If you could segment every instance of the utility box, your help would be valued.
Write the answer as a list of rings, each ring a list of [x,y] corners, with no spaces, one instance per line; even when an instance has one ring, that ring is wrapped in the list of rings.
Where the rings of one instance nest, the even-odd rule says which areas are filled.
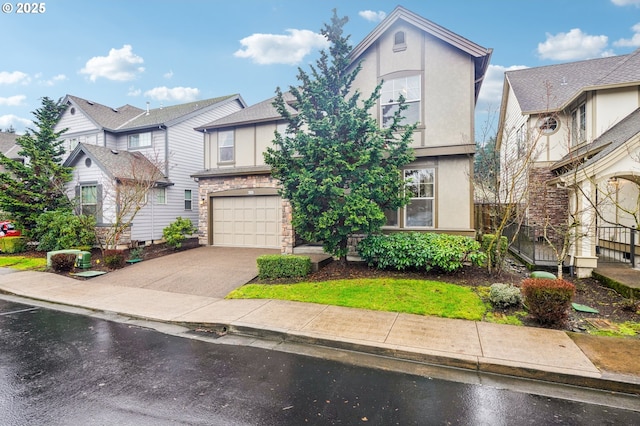
[[[76,266],[76,267],[84,269],[90,268],[91,266],[91,253],[87,251],[82,251],[77,255]]]

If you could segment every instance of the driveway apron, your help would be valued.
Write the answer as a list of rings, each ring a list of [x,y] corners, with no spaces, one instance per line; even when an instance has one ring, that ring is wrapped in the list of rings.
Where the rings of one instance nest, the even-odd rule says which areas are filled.
[[[149,289],[210,297],[223,298],[232,290],[239,287],[255,278],[258,272],[256,261],[257,257],[264,254],[277,254],[280,250],[251,248],[220,247],[207,246],[179,252],[158,258],[143,261],[92,279],[91,283],[104,284]]]

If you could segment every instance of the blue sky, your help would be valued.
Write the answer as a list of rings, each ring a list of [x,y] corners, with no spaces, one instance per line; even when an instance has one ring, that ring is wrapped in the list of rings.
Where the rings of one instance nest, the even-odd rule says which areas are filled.
[[[297,67],[308,70],[308,65],[314,62],[323,43],[318,31],[330,20],[333,8],[337,8],[339,15],[350,17],[345,29],[354,47],[398,4],[482,46],[495,49],[477,108],[477,128],[496,114],[500,100],[503,72],[508,69],[539,66],[628,53],[640,47],[640,0],[409,0],[401,1],[363,0],[337,1],[315,0],[93,0],[89,1],[57,0],[44,1],[42,13],[17,13],[18,2],[1,0],[0,26],[3,48],[0,57],[0,130],[13,126],[20,134],[31,125],[32,111],[40,106],[40,98],[47,96],[55,99],[71,94],[113,107],[129,104],[142,108],[149,102],[152,108],[237,93],[250,105],[272,97],[277,86],[285,88],[296,83]]]

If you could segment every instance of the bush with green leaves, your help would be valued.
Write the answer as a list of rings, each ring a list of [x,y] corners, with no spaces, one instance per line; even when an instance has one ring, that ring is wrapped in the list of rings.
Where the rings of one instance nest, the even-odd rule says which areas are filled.
[[[27,245],[26,241],[24,237],[19,236],[17,237],[4,237],[0,238],[0,252],[7,254],[21,253],[26,251]]]
[[[525,304],[529,312],[540,324],[554,326],[561,325],[568,319],[568,310],[575,292],[575,286],[571,283],[561,279],[528,278],[522,281],[521,287]]]
[[[110,249],[108,250],[104,250],[103,255],[103,259],[106,266],[111,269],[119,269],[124,267],[126,263],[124,252],[121,250],[114,250]]]
[[[300,278],[308,275],[311,271],[311,261],[308,256],[288,255],[262,255],[257,258],[257,262],[260,279]]]
[[[520,289],[512,285],[500,283],[491,284],[489,295],[489,300],[494,307],[501,308],[516,307],[521,305],[522,301],[522,295]]]
[[[193,225],[190,219],[187,218],[177,217],[175,221],[163,229],[163,237],[168,245],[176,249],[181,247],[183,242],[187,236],[194,234],[197,230]]]
[[[483,234],[481,241],[482,250],[486,253],[488,260],[490,260],[493,267],[501,265],[507,253],[508,247],[508,240],[506,236],[501,236],[499,240],[499,245],[496,241],[496,236],[493,234]]]
[[[69,272],[73,270],[76,264],[77,259],[77,255],[73,253],[58,253],[51,256],[51,267],[54,271],[61,272]]]
[[[96,222],[93,216],[76,215],[72,212],[67,210],[56,210],[43,213],[39,215],[36,221],[36,227],[33,231],[32,235],[38,242],[37,250],[42,251],[53,251],[87,246],[92,247],[96,242],[95,228]]]
[[[469,237],[445,234],[410,232],[400,232],[387,235],[371,235],[362,240],[358,245],[357,249],[360,256],[369,266],[375,266],[380,269],[404,270],[408,269],[427,270],[436,269],[448,272],[452,272],[460,269],[467,263],[479,266],[484,263],[486,256],[481,250],[480,243]]]

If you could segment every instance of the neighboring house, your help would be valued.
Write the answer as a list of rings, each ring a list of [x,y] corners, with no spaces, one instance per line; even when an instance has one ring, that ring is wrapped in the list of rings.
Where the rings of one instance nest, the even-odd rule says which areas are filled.
[[[0,151],[7,157],[24,163],[24,157],[17,154],[22,148],[16,144],[16,140],[20,136],[14,133],[0,131]],[[0,167],[0,172],[4,170],[1,165]]]
[[[68,185],[68,193],[71,198],[78,196],[77,201],[80,211],[90,212],[94,211],[99,225],[108,226],[113,211],[115,207],[106,186],[126,175],[122,169],[125,164],[130,168],[140,167],[143,156],[159,169],[158,185],[147,198],[147,205],[140,210],[132,225],[130,238],[135,241],[150,242],[162,239],[162,230],[179,216],[190,219],[194,224],[198,221],[197,183],[190,176],[203,161],[202,137],[194,128],[242,109],[247,105],[238,94],[172,106],[152,109],[141,109],[128,105],[118,108],[113,108],[67,94],[63,101],[67,106],[55,127],[55,131],[68,129],[63,135],[66,145],[65,165],[73,167],[73,179]]]
[[[640,166],[638,151],[640,143],[640,49],[631,54],[506,72],[505,77],[497,143],[503,167],[508,169],[507,163],[529,151],[534,152],[529,172],[525,175],[520,189],[528,194],[526,200],[528,225],[540,227],[546,221],[556,226],[568,223],[569,214],[575,215],[575,240],[570,255],[569,264],[574,267],[579,276],[589,276],[597,263],[597,253],[609,237],[604,238],[601,233],[605,226],[616,225],[637,226],[640,216],[638,212],[638,189]]]
[[[401,7],[397,8],[352,50],[351,64],[362,63],[362,68],[353,86],[365,94],[372,93],[378,83],[384,82],[378,107],[371,112],[384,127],[395,110],[400,93],[404,94],[408,106],[405,115],[409,121],[419,122],[412,144],[417,158],[403,170],[405,177],[420,180],[419,191],[414,192],[409,206],[387,215],[388,231],[407,230],[428,231],[475,235],[473,220],[473,193],[471,180],[475,148],[474,131],[474,108],[492,51],[468,40]],[[264,150],[273,142],[275,130],[285,133],[286,124],[272,105],[272,98],[196,129],[204,133],[205,162],[202,170],[192,175],[199,181],[200,214],[199,231],[202,244],[280,248],[282,252],[291,253],[296,243],[291,223],[290,205],[278,195],[278,182],[273,179],[263,157]]]

